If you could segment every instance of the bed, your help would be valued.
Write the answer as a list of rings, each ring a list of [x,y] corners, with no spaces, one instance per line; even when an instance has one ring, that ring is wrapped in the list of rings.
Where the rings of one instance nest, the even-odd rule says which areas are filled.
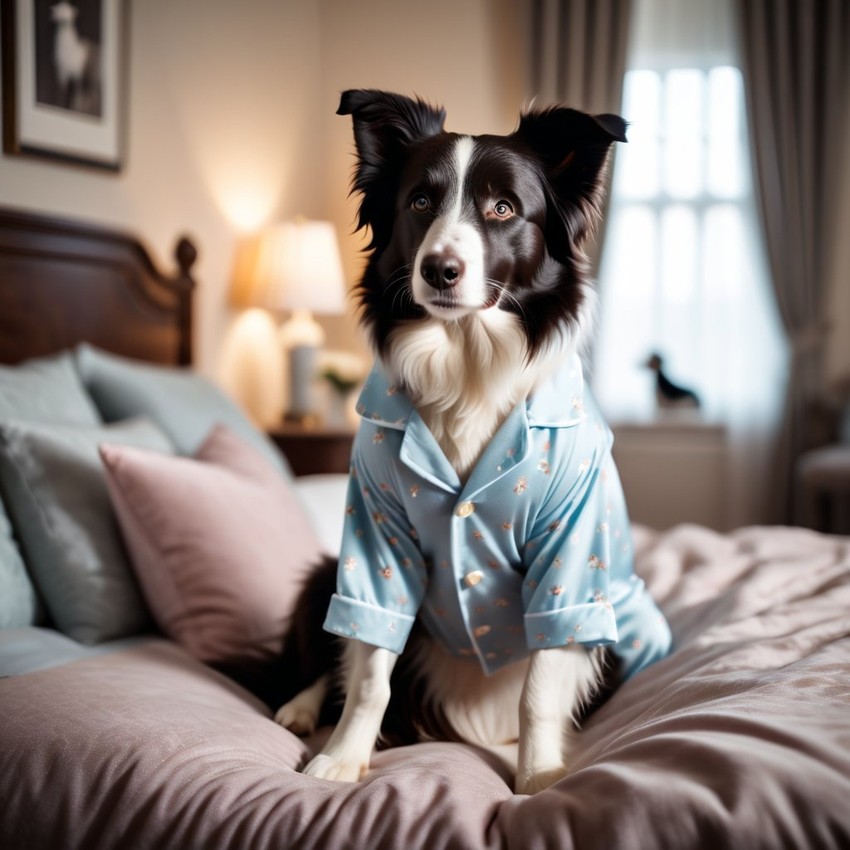
[[[671,656],[628,681],[590,715],[572,745],[572,772],[533,798],[512,793],[512,778],[498,759],[471,746],[431,742],[380,751],[362,783],[338,784],[303,776],[297,770],[321,743],[326,728],[303,740],[273,724],[271,707],[215,664],[217,647],[194,643],[202,630],[180,628],[140,572],[143,557],[114,493],[89,463],[86,484],[70,486],[67,456],[57,468],[57,445],[77,447],[83,430],[111,429],[99,457],[109,472],[110,453],[194,474],[209,433],[226,428],[252,449],[262,486],[288,508],[285,555],[303,571],[317,551],[334,549],[344,498],[344,478],[294,479],[284,460],[220,393],[190,372],[193,245],[180,241],[171,274],[158,271],[137,238],[88,225],[7,210],[0,214],[0,385],[0,519],[0,847],[17,848],[389,848],[636,848],[850,848],[850,540],[794,528],[744,528],[726,536],[692,525],[663,530],[634,528],[637,569],[669,619],[675,642]],[[23,452],[38,474],[23,483],[73,508],[97,490],[85,519],[119,535],[122,547],[109,557],[129,559],[138,587],[121,590],[108,561],[92,567],[92,551],[69,558],[79,534],[49,553],[25,525],[45,518],[20,506],[32,494],[17,487],[6,455]],[[81,383],[89,401],[39,394],[27,382],[47,375]],[[124,416],[140,416],[154,445],[123,446]],[[237,530],[221,529],[231,537],[216,545],[244,547]],[[88,607],[105,589],[105,603],[90,621]],[[183,485],[173,476],[162,500]],[[180,535],[186,526],[172,522],[166,533]],[[179,539],[163,558],[189,546]],[[239,652],[255,651],[242,633]],[[84,424],[67,421],[79,406]],[[63,531],[58,520],[40,538]]]

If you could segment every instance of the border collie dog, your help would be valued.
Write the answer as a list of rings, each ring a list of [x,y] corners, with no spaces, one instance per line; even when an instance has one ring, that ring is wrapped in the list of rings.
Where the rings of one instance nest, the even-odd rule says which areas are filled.
[[[361,426],[355,441],[343,539],[334,587],[325,574],[315,579],[326,632],[345,637],[343,713],[324,749],[304,769],[316,777],[353,781],[365,774],[377,737],[403,729],[400,739],[456,739],[493,749],[516,743],[516,792],[533,794],[565,775],[568,766],[567,741],[577,713],[601,681],[604,647],[611,647],[612,672],[626,678],[669,652],[670,629],[632,569],[628,518],[610,451],[612,439],[583,381],[579,352],[592,321],[593,301],[582,245],[594,226],[609,147],[625,139],[625,122],[616,115],[589,115],[563,106],[526,112],[511,136],[461,135],[444,131],[444,112],[418,100],[371,89],[344,92],[338,113],[352,116],[358,157],[353,187],[360,194],[359,227],[370,229],[369,261],[358,290],[363,322],[376,352],[376,365],[360,397]],[[313,729],[330,679],[325,675],[279,710],[276,720],[297,732]]]

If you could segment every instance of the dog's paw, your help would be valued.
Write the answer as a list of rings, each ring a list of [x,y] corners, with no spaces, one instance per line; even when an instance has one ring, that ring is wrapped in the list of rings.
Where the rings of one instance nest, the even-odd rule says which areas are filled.
[[[321,752],[311,760],[302,771],[303,773],[317,778],[345,782],[355,782],[362,778],[368,768],[368,764],[357,760],[347,761],[342,761]]]
[[[318,718],[315,711],[310,707],[304,705],[296,699],[283,705],[275,714],[274,721],[296,735],[301,736],[311,736],[315,730]]]
[[[514,793],[532,795],[549,787],[567,775],[568,771],[567,767],[563,765],[525,773],[517,773]]]

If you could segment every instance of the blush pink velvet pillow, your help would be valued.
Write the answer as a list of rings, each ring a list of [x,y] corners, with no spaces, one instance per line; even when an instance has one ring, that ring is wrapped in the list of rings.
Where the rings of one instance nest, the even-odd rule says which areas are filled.
[[[321,547],[306,515],[288,484],[264,457],[224,426],[216,426],[193,458],[168,456],[123,446],[106,444],[100,447],[110,496],[139,581],[150,608],[161,629],[200,660],[217,663],[269,660],[281,651],[285,629],[306,571],[319,560]]]

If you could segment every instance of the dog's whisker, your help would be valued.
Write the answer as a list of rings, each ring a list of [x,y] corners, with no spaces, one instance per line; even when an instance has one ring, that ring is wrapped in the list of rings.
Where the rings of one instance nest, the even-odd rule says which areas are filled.
[[[497,290],[499,294],[499,300],[504,298],[514,304],[522,316],[526,315],[522,304],[510,290],[508,286],[495,279],[487,278],[486,277],[485,282]]]
[[[400,281],[409,280],[410,273],[412,270],[412,265],[408,264],[397,268],[391,272],[388,278],[388,285],[392,285]]]
[[[415,303],[412,296],[409,286],[404,285],[396,286],[396,291],[393,296],[391,304],[391,308],[394,312],[398,303],[399,308],[404,309],[406,299],[412,305]]]
[[[407,288],[398,288],[393,297],[391,305],[391,312],[395,313],[398,306],[399,312],[404,309],[405,303],[405,297],[409,295]]]
[[[386,284],[387,288],[400,285],[409,282],[410,266],[402,266],[392,271],[388,277]]]
[[[416,305],[410,290],[410,273],[412,269],[412,264],[407,264],[397,268],[391,272],[387,281],[386,290],[395,289],[392,298],[390,306],[392,312],[396,312],[397,303],[400,311],[405,307],[404,299],[407,298],[411,305]]]

